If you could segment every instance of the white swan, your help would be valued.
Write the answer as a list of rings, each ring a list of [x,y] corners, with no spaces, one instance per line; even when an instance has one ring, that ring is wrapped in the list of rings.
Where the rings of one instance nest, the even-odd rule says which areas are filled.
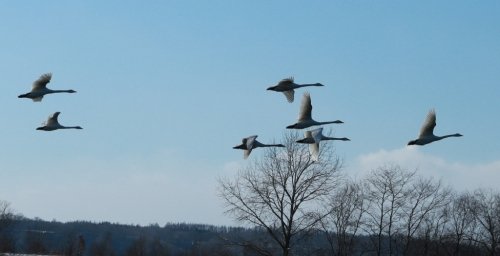
[[[431,109],[428,113],[428,114],[421,128],[420,133],[417,139],[409,141],[407,145],[425,145],[445,138],[452,137],[459,137],[464,136],[458,133],[442,136],[437,136],[433,134],[433,131],[436,125],[436,114],[434,109]]]
[[[46,94],[59,93],[74,93],[77,91],[73,90],[52,90],[47,88],[46,85],[50,82],[52,75],[51,73],[47,73],[42,75],[41,74],[40,78],[33,82],[32,89],[29,93],[22,94],[17,97],[20,98],[29,98],[36,102],[40,102]]]
[[[295,141],[299,143],[309,144],[310,150],[310,152],[314,161],[317,161],[319,157],[319,143],[323,140],[334,140],[349,141],[351,140],[345,137],[341,138],[329,137],[323,135],[322,132],[323,128],[318,128],[313,130],[305,132],[305,138]]]
[[[244,150],[244,159],[247,159],[253,149],[260,147],[285,147],[284,145],[280,144],[265,144],[261,143],[255,139],[259,136],[255,135],[254,136],[250,136],[242,139],[242,143],[239,145],[233,147],[233,149],[240,149]]]
[[[308,84],[298,84],[294,83],[294,79],[295,78],[291,77],[290,78],[282,79],[277,85],[267,88],[267,90],[270,90],[278,92],[283,92],[288,102],[292,103],[294,100],[294,89],[311,86],[324,86],[324,85],[320,83]]]
[[[290,125],[285,128],[290,129],[300,129],[307,128],[311,126],[327,124],[336,123],[343,123],[341,120],[322,122],[318,122],[312,119],[312,114],[311,116],[312,108],[310,94],[306,92],[303,95],[297,123]]]
[[[44,123],[43,123],[41,127],[36,128],[36,130],[51,131],[59,129],[82,129],[82,127],[78,126],[63,126],[59,124],[58,119],[60,112],[55,112],[55,113],[48,117],[47,121]]]

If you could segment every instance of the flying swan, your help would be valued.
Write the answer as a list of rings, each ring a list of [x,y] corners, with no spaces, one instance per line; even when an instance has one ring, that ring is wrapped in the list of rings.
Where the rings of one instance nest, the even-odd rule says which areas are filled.
[[[312,108],[310,94],[306,92],[303,96],[301,104],[297,123],[290,125],[285,128],[290,129],[302,129],[307,128],[313,126],[326,124],[339,123],[343,123],[341,120],[322,122],[318,122],[312,119],[312,114],[311,116]]]
[[[46,94],[59,93],[74,93],[77,91],[73,90],[53,90],[46,87],[46,85],[50,82],[52,75],[51,73],[48,73],[41,75],[37,80],[33,82],[32,89],[30,92],[23,94],[19,95],[18,98],[27,98],[31,99],[35,102],[40,102]]]
[[[417,139],[409,141],[407,145],[424,145],[450,137],[460,137],[464,135],[462,135],[458,133],[442,136],[438,136],[434,135],[433,131],[436,125],[436,114],[434,109],[431,109],[428,113],[428,114],[421,128],[420,133]]]
[[[44,123],[43,123],[41,127],[36,128],[36,130],[51,131],[59,129],[82,129],[82,127],[78,126],[64,126],[59,124],[58,119],[60,112],[55,112],[55,113],[48,117],[47,121]]]
[[[351,140],[345,137],[341,138],[329,137],[323,135],[322,132],[323,128],[321,128],[321,127],[316,129],[308,131],[305,132],[305,137],[302,139],[295,141],[298,143],[309,144],[309,146],[310,152],[314,161],[318,161],[319,155],[319,145],[322,140],[334,140],[349,141]]]
[[[294,100],[294,89],[311,86],[324,86],[324,85],[320,83],[308,84],[298,84],[294,83],[294,79],[295,78],[291,77],[290,78],[286,78],[281,80],[277,85],[267,88],[267,90],[270,90],[278,92],[282,92],[285,96],[288,102],[292,103]]]
[[[242,143],[239,145],[233,147],[233,149],[240,149],[244,150],[244,159],[248,158],[252,150],[259,147],[285,147],[284,145],[280,144],[265,144],[261,143],[255,139],[259,136],[255,135],[254,135],[242,139]]]

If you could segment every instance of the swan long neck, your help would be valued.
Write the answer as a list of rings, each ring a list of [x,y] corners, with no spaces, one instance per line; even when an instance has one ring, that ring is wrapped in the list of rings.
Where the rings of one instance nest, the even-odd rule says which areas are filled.
[[[262,148],[263,147],[285,147],[281,144],[263,144]]]
[[[444,138],[453,137],[459,137],[464,136],[458,133],[455,134],[453,134],[441,136],[436,136],[437,140],[446,139]]]
[[[341,138],[331,137],[324,136],[323,135],[322,140],[341,140],[345,141],[348,140],[348,139],[344,137],[345,138]]]
[[[318,122],[319,125],[330,124],[335,124],[333,123],[338,124],[343,123],[342,121],[338,120],[334,121],[330,121],[322,122]]]
[[[284,145],[280,144],[264,144],[257,141],[255,142],[254,143],[254,147],[284,147]]]
[[[312,84],[297,84],[296,88],[304,87],[313,86],[323,86],[323,85],[319,83],[316,83]]]
[[[72,90],[50,90],[49,93],[73,93],[76,91]]]
[[[61,126],[60,129],[83,129],[79,126]]]

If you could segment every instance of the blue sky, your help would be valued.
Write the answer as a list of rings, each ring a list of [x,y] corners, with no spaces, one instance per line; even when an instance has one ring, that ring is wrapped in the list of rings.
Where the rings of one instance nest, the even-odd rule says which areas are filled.
[[[323,83],[325,87],[310,89],[315,120],[343,120],[346,124],[329,126],[335,135],[350,137],[351,143],[337,143],[336,150],[343,159],[346,172],[358,177],[368,170],[386,162],[397,163],[406,168],[418,168],[426,175],[436,176],[455,188],[495,187],[500,176],[499,118],[500,74],[500,3],[495,1],[468,2],[464,1],[260,1],[94,1],[2,1],[0,5],[0,69],[3,75],[0,113],[4,119],[0,140],[0,199],[10,201],[13,208],[27,216],[66,221],[87,220],[145,224],[183,221],[216,224],[233,224],[229,217],[223,215],[222,201],[216,197],[216,177],[231,176],[248,163],[242,159],[242,152],[231,149],[244,137],[258,133],[261,142],[279,140],[286,126],[295,122],[303,90],[297,91],[295,103],[288,104],[283,95],[264,90],[284,78],[293,75],[298,83]],[[430,107],[437,111],[436,134],[462,133],[465,137],[449,139],[420,148],[406,148],[406,143],[415,137]],[[15,97],[30,90],[32,82],[45,72],[53,72],[50,88],[78,90],[76,94],[46,96],[40,104]],[[34,131],[54,111],[61,111],[60,123],[70,125],[81,125],[84,130],[46,132]],[[250,158],[257,158],[262,152],[255,151]]]

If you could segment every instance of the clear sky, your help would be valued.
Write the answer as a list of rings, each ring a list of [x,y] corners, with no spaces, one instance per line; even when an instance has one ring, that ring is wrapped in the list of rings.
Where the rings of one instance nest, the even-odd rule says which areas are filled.
[[[344,171],[358,177],[384,163],[396,163],[405,168],[418,168],[423,175],[433,175],[458,190],[485,187],[498,188],[500,179],[500,83],[500,1],[312,1],[0,1],[0,69],[2,74],[1,115],[4,119],[0,134],[0,199],[9,201],[14,209],[26,216],[65,221],[78,220],[105,221],[139,224],[178,222],[233,224],[223,213],[223,203],[216,195],[217,176],[232,176],[249,162],[242,159],[243,151],[231,149],[246,136],[257,134],[261,142],[279,141],[287,125],[296,122],[302,90],[296,91],[296,101],[290,105],[282,94],[264,90],[283,78],[294,76],[297,83],[323,83],[325,87],[310,88],[314,118],[318,120],[343,120],[345,124],[328,126],[336,136],[347,136],[353,141],[337,143],[336,150],[345,163]],[[448,139],[419,148],[405,146],[408,141],[415,138],[427,113],[433,107],[437,113],[436,134],[462,133],[465,137]],[[32,82],[45,72],[54,73],[49,88],[78,90],[76,94],[48,95],[39,104],[16,96],[30,90]],[[36,127],[55,111],[62,112],[58,120],[65,125],[80,125],[85,129],[48,132],[36,131]],[[263,152],[256,150],[249,158],[257,157]]]

